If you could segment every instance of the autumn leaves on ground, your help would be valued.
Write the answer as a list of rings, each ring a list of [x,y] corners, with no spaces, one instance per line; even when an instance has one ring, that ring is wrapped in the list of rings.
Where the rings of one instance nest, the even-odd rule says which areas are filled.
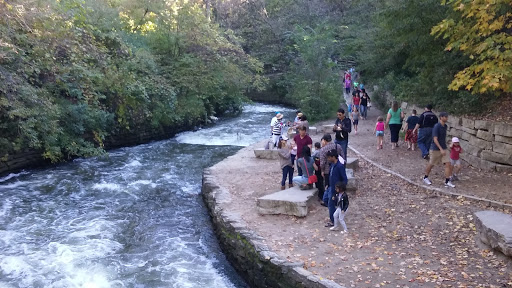
[[[326,208],[316,204],[310,215],[303,219],[287,216],[264,216],[255,228],[267,241],[274,251],[292,261],[303,261],[306,269],[318,275],[332,280],[347,287],[512,287],[512,261],[478,243],[477,236],[473,222],[473,212],[489,208],[461,199],[453,199],[428,193],[395,177],[385,173],[363,161],[357,174],[371,175],[362,182],[356,196],[352,195],[347,220],[349,231],[348,235],[332,232],[323,226],[327,213]],[[280,233],[271,227],[279,222]]]
[[[262,237],[272,250],[291,262],[304,262],[304,268],[321,277],[327,278],[347,287],[512,287],[512,259],[503,256],[480,243],[474,226],[473,213],[482,210],[494,209],[481,203],[439,195],[408,183],[360,159],[360,167],[354,174],[359,181],[357,194],[350,194],[350,205],[346,218],[349,234],[334,233],[324,227],[328,214],[327,209],[316,201],[305,218],[281,215],[259,215],[256,210],[256,198],[278,191],[281,172],[277,160],[255,159],[252,149],[264,145],[260,143],[247,148],[217,164],[217,177],[229,191],[235,200],[226,205],[226,210],[240,214],[249,227]],[[398,165],[407,166],[420,176],[424,167],[414,162],[402,161]],[[470,183],[460,183],[459,193],[469,193]],[[351,136],[355,145],[357,137],[371,137],[363,133]],[[395,157],[387,147],[378,153],[387,153],[389,157]],[[432,171],[441,177],[441,166]],[[313,141],[318,141],[321,135],[313,135]],[[349,158],[354,156],[349,150]]]

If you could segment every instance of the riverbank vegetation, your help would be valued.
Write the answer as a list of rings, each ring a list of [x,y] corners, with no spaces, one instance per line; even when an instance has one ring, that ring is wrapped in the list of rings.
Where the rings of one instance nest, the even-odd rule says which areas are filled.
[[[69,157],[97,155],[103,153],[105,136],[134,132],[142,127],[156,129],[175,125],[190,127],[203,121],[209,116],[239,110],[245,100],[244,91],[262,88],[265,80],[259,74],[262,68],[261,62],[245,53],[240,44],[241,40],[231,32],[210,21],[201,1],[158,1],[48,0],[36,1],[20,0],[12,1],[0,0],[0,157],[27,149],[42,150],[45,157],[53,161],[65,160]]]
[[[512,94],[512,4],[508,1],[433,0],[418,1],[398,0],[187,0],[165,1],[105,0],[0,0],[0,157],[27,149],[40,149],[49,160],[58,161],[77,156],[89,156],[103,153],[105,138],[128,132],[136,133],[142,127],[158,129],[171,126],[190,127],[205,120],[209,116],[238,110],[251,91],[267,89],[268,94],[299,107],[314,121],[333,116],[341,97],[340,72],[355,67],[367,87],[379,87],[374,96],[390,92],[397,99],[418,104],[431,103],[448,111],[460,114],[483,113],[490,107],[507,107]]]

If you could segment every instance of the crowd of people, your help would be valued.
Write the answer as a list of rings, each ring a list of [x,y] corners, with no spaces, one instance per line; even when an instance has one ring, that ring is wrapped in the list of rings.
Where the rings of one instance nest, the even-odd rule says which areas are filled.
[[[322,205],[328,207],[330,221],[325,225],[333,230],[343,229],[343,233],[348,231],[344,219],[349,203],[346,192],[348,180],[345,167],[349,136],[353,129],[357,135],[359,120],[367,120],[368,110],[371,106],[371,101],[362,84],[352,82],[351,74],[348,70],[344,75],[345,91],[348,95],[352,92],[352,103],[347,103],[348,111],[342,108],[338,109],[336,118],[331,133],[324,134],[320,141],[315,143],[309,135],[309,124],[306,116],[300,111],[296,111],[296,117],[293,122],[283,120],[283,114],[277,112],[271,123],[272,145],[278,149],[279,161],[282,170],[281,189],[286,189],[286,180],[290,189],[295,185],[300,185],[300,189],[312,189],[314,183],[318,190],[318,197]],[[391,149],[397,149],[399,145],[400,131],[404,132],[407,149],[415,150],[416,143],[421,151],[421,157],[428,161],[423,178],[423,182],[428,185],[432,184],[429,178],[429,174],[435,165],[442,163],[445,168],[445,187],[455,187],[452,181],[458,180],[458,174],[461,168],[460,155],[463,151],[458,138],[454,137],[447,144],[447,126],[448,114],[444,112],[439,113],[439,118],[432,111],[432,105],[426,105],[425,110],[421,115],[417,117],[417,111],[413,110],[412,115],[405,119],[406,113],[402,110],[397,101],[393,102],[385,117],[379,115],[373,132],[377,139],[377,150],[383,149],[385,131],[389,129]],[[297,166],[297,176],[293,176]]]

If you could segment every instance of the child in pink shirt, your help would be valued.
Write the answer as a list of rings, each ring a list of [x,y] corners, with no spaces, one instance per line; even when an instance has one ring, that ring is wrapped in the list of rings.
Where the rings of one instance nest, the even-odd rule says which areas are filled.
[[[450,146],[450,160],[452,167],[453,171],[452,175],[451,180],[459,180],[457,175],[460,171],[462,167],[460,157],[460,153],[463,153],[463,149],[460,145],[459,140],[457,137],[453,137]]]
[[[378,140],[377,141],[378,147],[377,145],[377,150],[382,149],[383,147],[383,140],[385,127],[384,118],[381,116],[380,115],[377,119],[377,121],[374,132],[376,135]]]

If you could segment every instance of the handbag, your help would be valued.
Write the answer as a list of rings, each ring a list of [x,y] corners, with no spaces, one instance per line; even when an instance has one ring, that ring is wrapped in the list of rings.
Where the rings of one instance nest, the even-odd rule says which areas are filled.
[[[316,183],[318,181],[317,176],[313,174],[314,175],[309,176],[309,172],[308,171],[306,162],[304,158],[303,159],[304,163],[308,177],[308,183],[311,184]]]

